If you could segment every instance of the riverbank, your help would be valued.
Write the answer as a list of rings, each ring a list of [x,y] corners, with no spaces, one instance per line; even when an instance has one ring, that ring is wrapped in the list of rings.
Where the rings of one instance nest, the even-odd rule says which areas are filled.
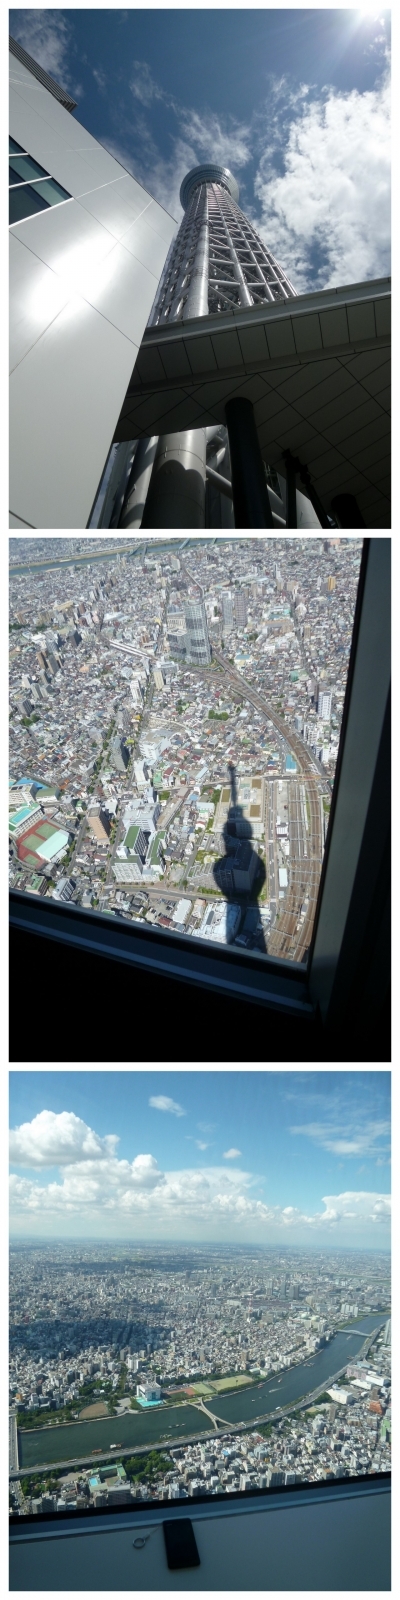
[[[130,1412],[118,1417],[50,1426],[30,1431],[20,1430],[18,1434],[18,1460],[19,1472],[60,1464],[82,1464],[108,1457],[111,1445],[116,1445],[120,1455],[164,1443],[185,1443],[211,1432],[209,1421],[211,1415],[222,1428],[242,1430],[272,1418],[276,1419],[287,1410],[306,1402],[325,1390],[345,1369],[350,1360],[361,1356],[387,1318],[382,1314],[365,1318],[353,1329],[335,1335],[328,1345],[298,1366],[225,1397],[221,1395],[207,1403],[207,1415],[193,1403],[162,1407],[146,1413]]]

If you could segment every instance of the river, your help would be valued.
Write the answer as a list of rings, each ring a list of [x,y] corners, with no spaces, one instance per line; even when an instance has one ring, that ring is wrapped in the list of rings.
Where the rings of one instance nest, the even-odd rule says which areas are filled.
[[[118,540],[115,550],[109,547],[108,540],[106,550],[101,552],[95,548],[91,554],[83,555],[79,553],[68,556],[53,557],[36,563],[18,564],[11,564],[9,575],[10,583],[15,576],[27,575],[46,572],[53,569],[67,569],[73,566],[79,567],[104,561],[113,561],[121,557],[138,558],[142,560],[146,549],[150,558],[159,558],[159,554],[177,553],[177,547],[184,545],[186,549],[196,541],[190,540],[163,542],[157,543],[157,553],[152,545],[143,539],[140,545],[136,539],[133,546],[129,540],[125,548]]]
[[[182,1435],[210,1430],[210,1420],[198,1408],[184,1404],[179,1406],[163,1407],[141,1411],[134,1411],[115,1417],[22,1432],[18,1434],[19,1466],[27,1467],[89,1456],[95,1451],[107,1452],[113,1443],[123,1448],[141,1446],[151,1448],[163,1440],[171,1441]]]
[[[116,1417],[18,1432],[19,1466],[27,1468],[48,1463],[89,1457],[95,1450],[107,1452],[113,1443],[122,1448],[138,1446],[152,1447],[164,1440],[169,1442],[182,1436],[209,1431],[210,1419],[191,1403],[132,1412]],[[300,1365],[250,1388],[207,1403],[208,1410],[229,1424],[254,1421],[255,1417],[270,1415],[278,1407],[300,1400],[321,1384],[326,1382],[350,1360],[357,1356],[367,1334],[387,1322],[388,1313],[367,1316],[353,1328],[336,1334],[329,1344]]]
[[[233,1394],[224,1400],[220,1399],[207,1402],[208,1408],[213,1414],[229,1423],[250,1422],[257,1416],[268,1416],[278,1408],[300,1400],[323,1383],[329,1383],[330,1378],[352,1359],[356,1358],[367,1334],[386,1321],[387,1317],[379,1318],[368,1316],[355,1327],[336,1334],[328,1344],[300,1365],[274,1375],[252,1389]]]

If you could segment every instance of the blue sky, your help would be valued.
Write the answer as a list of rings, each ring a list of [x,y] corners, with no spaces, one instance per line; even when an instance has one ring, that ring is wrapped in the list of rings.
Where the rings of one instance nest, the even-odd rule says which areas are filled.
[[[78,103],[75,115],[180,221],[179,186],[187,169],[210,158],[231,166],[240,184],[240,203],[291,277],[298,292],[379,277],[390,272],[389,141],[389,62],[390,12],[366,7],[361,9],[284,8],[154,9],[11,10],[10,31],[28,51],[74,95]]]
[[[12,1235],[218,1241],[265,1244],[389,1248],[389,1193],[390,1073],[370,1071],[338,1072],[170,1071],[148,1071],[12,1072],[10,1076],[11,1177],[11,1225]]]

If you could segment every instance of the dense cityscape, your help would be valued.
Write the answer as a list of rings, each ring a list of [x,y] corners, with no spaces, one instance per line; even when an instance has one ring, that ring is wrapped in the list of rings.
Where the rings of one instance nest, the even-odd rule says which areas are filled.
[[[91,541],[75,539],[10,539],[10,879],[12,887],[178,932],[303,960],[310,942],[339,743],[361,553],[360,539],[323,538],[145,541],[110,552],[110,541]]]
[[[17,1514],[128,1503],[134,1498],[177,1499],[388,1470],[390,1463],[391,1423],[390,1354],[390,1264],[385,1252],[214,1246],[140,1246],[60,1242],[34,1245],[20,1241],[11,1245],[10,1348],[10,1508]]]

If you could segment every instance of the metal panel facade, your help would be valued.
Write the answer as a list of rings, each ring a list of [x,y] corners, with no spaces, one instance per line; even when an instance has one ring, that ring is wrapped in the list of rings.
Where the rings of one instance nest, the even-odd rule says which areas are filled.
[[[11,233],[10,525],[40,528],[82,528],[86,526],[166,257],[177,223],[12,54],[10,58],[10,133],[68,192],[72,198],[12,225]]]

